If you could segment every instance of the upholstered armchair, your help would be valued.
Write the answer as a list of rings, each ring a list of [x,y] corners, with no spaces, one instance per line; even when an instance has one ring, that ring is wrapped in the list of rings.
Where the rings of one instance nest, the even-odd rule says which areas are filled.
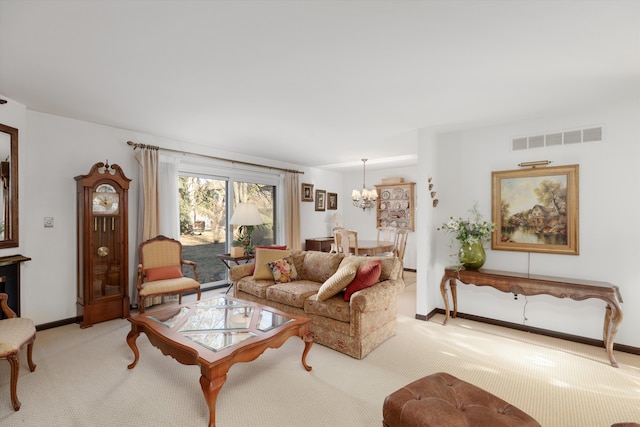
[[[30,319],[17,317],[16,313],[7,305],[8,295],[5,293],[0,293],[0,306],[5,317],[7,318],[0,320],[0,359],[7,359],[11,367],[10,380],[10,392],[12,405],[15,411],[20,410],[21,404],[17,396],[17,385],[20,367],[19,358],[19,352],[26,344],[27,348],[27,357],[30,371],[33,372],[37,366],[32,361],[33,345],[36,335],[36,330],[33,321]]]
[[[196,262],[182,260],[182,246],[180,242],[162,235],[160,235],[140,244],[140,261],[137,272],[137,285],[140,313],[145,313],[145,299],[151,297],[173,295],[178,295],[180,305],[182,302],[182,294],[189,291],[197,291],[197,299],[200,300],[201,292]],[[181,270],[183,265],[192,266],[195,279],[184,277]]]

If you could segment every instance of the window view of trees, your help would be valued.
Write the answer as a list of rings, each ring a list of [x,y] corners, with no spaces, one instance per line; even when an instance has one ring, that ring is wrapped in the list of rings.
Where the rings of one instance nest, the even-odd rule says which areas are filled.
[[[221,179],[208,178],[200,176],[180,175],[178,179],[179,201],[180,239],[183,246],[183,258],[197,263],[201,283],[227,281],[227,270],[224,264],[217,259],[215,255],[228,253],[232,242],[228,242],[227,218],[231,216],[232,209],[237,203],[244,202],[256,203],[263,220],[264,225],[256,227],[252,235],[253,245],[269,245],[274,243],[274,216],[275,186],[271,185],[243,182],[232,182],[233,200],[229,204],[227,187],[228,181]],[[237,226],[233,226],[231,236],[237,236]],[[186,270],[182,273],[188,276],[193,274]],[[229,216],[226,215],[229,208]]]

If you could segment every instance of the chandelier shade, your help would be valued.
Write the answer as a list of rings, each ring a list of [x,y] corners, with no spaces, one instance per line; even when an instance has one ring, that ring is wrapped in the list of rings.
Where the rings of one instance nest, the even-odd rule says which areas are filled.
[[[366,161],[369,159],[361,159],[363,163],[363,185],[361,190],[355,189],[352,192],[352,196],[353,204],[355,207],[363,209],[363,211],[372,209],[376,207],[376,201],[378,197],[377,191],[374,189],[366,189]]]

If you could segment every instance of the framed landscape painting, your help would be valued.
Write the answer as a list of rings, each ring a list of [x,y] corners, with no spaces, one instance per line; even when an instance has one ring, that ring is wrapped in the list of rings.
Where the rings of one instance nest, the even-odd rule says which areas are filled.
[[[579,212],[578,199],[578,183],[579,165],[566,165],[568,166],[542,167],[529,169],[492,172],[492,220],[496,225],[492,238],[492,249],[518,251],[578,255],[579,251],[578,216]]]

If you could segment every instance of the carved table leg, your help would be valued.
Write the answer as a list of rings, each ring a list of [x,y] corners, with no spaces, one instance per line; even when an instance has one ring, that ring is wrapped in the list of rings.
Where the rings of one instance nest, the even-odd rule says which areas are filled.
[[[202,375],[200,378],[200,384],[207,404],[209,409],[210,417],[208,427],[215,427],[215,410],[217,397],[223,385],[226,381],[226,373],[224,375],[217,377],[210,381],[206,376]]]
[[[440,286],[440,290],[443,300],[445,307],[445,318],[443,322],[443,326],[447,324],[450,315],[449,310],[449,300],[447,294],[446,284],[447,280],[446,274],[442,278]]]
[[[613,353],[614,340],[619,326],[622,320],[622,313],[618,305],[618,307],[607,304],[605,315],[603,331],[603,340],[610,362],[613,367],[618,367],[618,363]]]
[[[126,339],[129,346],[132,350],[134,354],[134,360],[129,366],[128,364],[128,369],[133,369],[136,365],[139,359],[139,352],[136,343],[136,341],[140,333],[134,325],[132,325],[132,329],[128,334]]]
[[[306,371],[311,371],[312,367],[307,364],[306,361],[307,354],[308,354],[312,346],[314,341],[314,337],[313,333],[310,332],[301,337],[304,341],[305,343],[305,347],[303,351],[302,358],[302,363]]]
[[[449,280],[451,294],[452,296],[453,308],[453,312],[452,316],[454,319],[457,315],[457,286],[456,279],[453,278]]]

